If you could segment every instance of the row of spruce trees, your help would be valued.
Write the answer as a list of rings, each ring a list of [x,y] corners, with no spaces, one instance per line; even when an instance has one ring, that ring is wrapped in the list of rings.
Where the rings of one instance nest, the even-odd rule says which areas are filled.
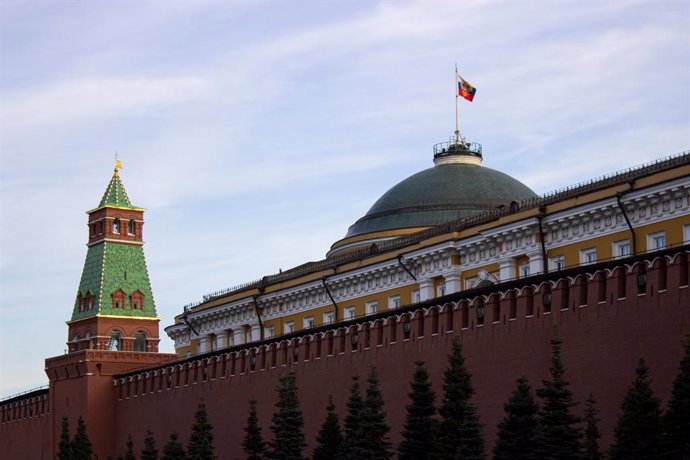
[[[690,459],[690,335],[684,342],[684,353],[666,413],[662,413],[660,399],[655,397],[651,388],[650,370],[641,358],[635,371],[635,379],[623,398],[620,415],[614,433],[614,442],[605,453],[599,446],[598,412],[594,396],[590,394],[584,405],[583,418],[574,413],[575,402],[567,381],[560,353],[562,342],[553,338],[550,377],[535,391],[542,404],[537,404],[529,381],[523,376],[517,379],[516,386],[504,407],[505,415],[497,428],[497,439],[493,449],[493,458],[498,460],[519,459],[535,460],[636,459]],[[386,422],[384,403],[375,367],[370,369],[363,394],[358,375],[353,376],[344,422],[342,427],[331,396],[326,407],[326,417],[318,434],[312,460],[387,460],[396,455],[401,460],[485,459],[487,455],[477,408],[472,401],[474,390],[457,337],[453,342],[444,373],[440,406],[436,407],[436,396],[423,361],[416,361],[400,444],[394,449],[388,438],[390,428]],[[307,446],[303,430],[304,422],[297,395],[296,375],[287,371],[279,378],[278,400],[270,429],[274,438],[269,442],[264,441],[258,419],[256,401],[251,400],[242,446],[248,460],[302,460]],[[144,460],[215,459],[212,426],[208,423],[205,405],[200,403],[186,451],[172,432],[160,458],[151,430],[147,432],[140,458]],[[70,441],[67,421],[64,417],[58,459],[91,460],[92,454],[84,423],[80,417],[74,441]],[[126,455],[115,458],[129,460],[136,459],[131,438],[128,438]]]

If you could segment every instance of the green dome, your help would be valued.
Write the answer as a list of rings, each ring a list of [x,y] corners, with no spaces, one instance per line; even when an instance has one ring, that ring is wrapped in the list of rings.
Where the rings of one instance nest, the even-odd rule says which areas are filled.
[[[475,215],[497,207],[537,196],[532,190],[517,180],[501,172],[475,164],[467,163],[437,163],[437,165],[413,175],[399,183],[386,192],[371,208],[367,213],[350,227],[345,238],[375,232],[398,229],[433,226]]]

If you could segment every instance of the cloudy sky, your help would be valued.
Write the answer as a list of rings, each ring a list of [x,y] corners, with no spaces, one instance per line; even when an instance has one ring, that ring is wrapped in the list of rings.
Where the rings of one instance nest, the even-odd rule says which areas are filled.
[[[46,383],[42,359],[64,353],[67,329],[86,252],[86,210],[96,207],[112,174],[114,152],[118,151],[124,167],[121,175],[133,204],[146,208],[145,249],[162,330],[184,306],[208,293],[323,257],[327,251],[384,191],[409,175],[432,165],[432,144],[447,140],[454,128],[454,62],[478,91],[474,102],[460,104],[461,133],[483,144],[485,165],[511,174],[540,193],[690,149],[690,3],[685,0],[570,1],[426,0],[422,1],[250,0],[80,1],[0,0],[0,295],[0,398]],[[173,351],[172,343],[165,336],[160,350]]]

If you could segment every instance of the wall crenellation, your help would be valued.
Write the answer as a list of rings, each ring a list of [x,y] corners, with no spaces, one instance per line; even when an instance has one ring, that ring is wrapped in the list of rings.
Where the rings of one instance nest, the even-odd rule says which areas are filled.
[[[255,344],[218,351],[170,365],[117,377],[114,381],[118,400],[139,397],[220,379],[226,379],[312,362],[325,361],[354,353],[365,353],[409,341],[414,342],[424,338],[454,334],[471,334],[487,328],[492,329],[492,334],[501,334],[501,330],[512,332],[513,324],[541,322],[543,327],[555,325],[568,320],[568,316],[577,317],[582,309],[635,304],[644,296],[663,296],[688,287],[688,249],[673,253],[649,254],[642,257],[582,267],[573,274],[571,270],[534,277],[496,285],[482,293],[461,292],[413,306],[318,328],[318,331],[303,331]],[[542,278],[535,284],[532,278]]]

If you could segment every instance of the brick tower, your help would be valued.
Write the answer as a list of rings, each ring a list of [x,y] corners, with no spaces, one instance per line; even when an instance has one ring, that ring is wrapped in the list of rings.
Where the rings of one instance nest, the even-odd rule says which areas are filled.
[[[89,437],[99,458],[105,458],[107,454],[123,448],[113,444],[115,416],[114,417],[113,376],[143,367],[152,366],[176,359],[176,355],[158,353],[159,324],[144,256],[142,235],[144,209],[132,206],[118,173],[119,163],[97,208],[87,212],[89,234],[87,254],[71,318],[68,322],[68,354],[45,359],[45,370],[50,381],[49,394],[50,418],[49,445],[54,458],[59,440],[59,429],[63,415],[68,418],[73,433],[76,428],[76,421],[80,416],[85,420]]]
[[[127,196],[116,166],[111,180],[97,208],[87,212],[89,233],[88,249],[71,319],[68,323],[68,348],[70,352],[86,349],[118,351],[158,352],[159,325],[144,255],[142,234],[144,209],[133,206]]]

